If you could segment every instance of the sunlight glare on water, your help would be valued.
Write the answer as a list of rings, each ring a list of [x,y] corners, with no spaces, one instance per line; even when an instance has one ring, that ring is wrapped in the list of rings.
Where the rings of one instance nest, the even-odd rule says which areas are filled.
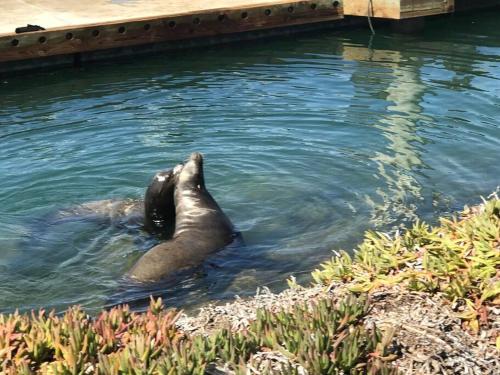
[[[496,13],[480,12],[466,15],[429,20],[424,33],[410,36],[379,29],[369,49],[367,30],[343,30],[150,56],[138,61],[96,64],[80,70],[67,69],[2,80],[0,89],[0,311],[46,306],[60,308],[77,303],[95,310],[109,302],[144,301],[151,292],[162,296],[168,304],[189,307],[211,300],[255,293],[257,286],[268,285],[278,291],[290,274],[305,275],[330,256],[332,248],[353,249],[365,229],[390,230],[421,217],[431,222],[492,192],[500,182],[500,124],[500,34]],[[71,214],[79,204],[106,199],[140,199],[151,177],[159,170],[170,168],[187,157],[194,150],[204,153],[207,187],[244,237],[246,246],[228,248],[210,259],[201,269],[154,289],[129,287],[121,277],[137,258],[156,242],[133,223],[114,226],[93,216]]]

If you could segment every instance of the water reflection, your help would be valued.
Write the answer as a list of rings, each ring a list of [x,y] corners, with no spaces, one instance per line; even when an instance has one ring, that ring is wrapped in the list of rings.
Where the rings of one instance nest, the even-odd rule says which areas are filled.
[[[409,57],[404,57],[402,52],[396,51],[349,46],[345,46],[343,53],[344,58],[366,62],[385,68],[386,72],[384,76],[387,87],[378,87],[381,91],[387,94],[385,99],[388,103],[385,111],[374,125],[389,142],[382,150],[375,152],[372,158],[376,165],[376,177],[384,184],[376,189],[376,197],[365,195],[366,203],[372,207],[371,220],[372,224],[380,227],[389,225],[402,220],[411,221],[416,220],[417,202],[422,199],[421,192],[422,188],[416,178],[415,171],[422,167],[422,161],[416,144],[423,143],[423,139],[417,135],[418,123],[423,120],[432,121],[428,115],[422,114],[421,100],[425,93],[425,88],[420,79],[419,71],[422,64],[419,58],[408,63]],[[365,77],[353,74],[353,82],[365,81]]]

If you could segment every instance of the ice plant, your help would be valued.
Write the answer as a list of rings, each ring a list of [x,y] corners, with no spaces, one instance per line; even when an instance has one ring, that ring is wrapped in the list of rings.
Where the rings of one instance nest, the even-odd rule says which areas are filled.
[[[277,351],[289,360],[278,372],[283,374],[296,373],[299,365],[313,374],[362,373],[394,373],[389,363],[392,358],[388,350],[390,341],[382,338],[380,331],[375,327],[367,329],[361,321],[368,309],[364,299],[351,297],[337,304],[332,299],[324,299],[308,305],[300,305],[274,312],[262,309],[257,312],[257,317],[246,329],[238,331],[222,329],[209,336],[189,336],[178,330],[175,325],[179,313],[165,310],[160,300],[151,302],[149,309],[144,313],[131,312],[127,306],[116,307],[93,318],[84,313],[79,307],[71,307],[62,317],[41,310],[37,313],[0,315],[0,354],[1,372],[7,374],[202,374],[212,365],[221,365],[237,373],[245,374],[254,361],[253,356],[262,351]]]
[[[479,206],[465,209],[459,216],[448,219],[441,219],[439,225],[433,227],[421,222],[415,223],[412,228],[392,236],[377,232],[367,232],[364,240],[354,252],[352,256],[344,251],[339,252],[329,261],[322,264],[320,269],[313,272],[313,277],[316,282],[326,284],[334,282],[349,282],[350,290],[354,292],[370,292],[381,286],[400,284],[412,290],[443,293],[453,303],[466,305],[461,309],[460,316],[469,328],[477,332],[481,324],[487,324],[486,305],[500,305],[500,200],[495,196]]]

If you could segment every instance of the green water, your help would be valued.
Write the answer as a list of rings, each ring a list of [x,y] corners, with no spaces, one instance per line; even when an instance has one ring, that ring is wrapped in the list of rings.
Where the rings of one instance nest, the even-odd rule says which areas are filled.
[[[259,284],[281,289],[288,275],[303,276],[331,254],[331,248],[353,248],[366,228],[390,230],[419,216],[431,221],[491,193],[500,183],[500,34],[497,11],[430,20],[423,34],[407,36],[380,29],[371,42],[367,30],[331,31],[285,38],[142,57],[137,61],[97,64],[79,70],[67,69],[2,80],[0,90],[0,311],[46,306],[61,308],[76,302],[92,309],[113,301],[141,301],[150,293],[163,296],[167,303],[188,308],[210,300],[254,293]],[[81,215],[57,221],[57,213],[90,201],[105,199],[140,198],[152,174],[180,162],[194,149],[205,154],[207,187],[244,237],[247,245],[224,250],[194,272],[154,288],[133,288],[120,277],[156,241],[132,226],[116,226]]]

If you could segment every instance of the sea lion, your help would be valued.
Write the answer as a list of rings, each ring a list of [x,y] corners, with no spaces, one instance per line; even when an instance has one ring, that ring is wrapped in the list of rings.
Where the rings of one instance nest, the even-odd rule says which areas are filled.
[[[143,201],[138,199],[106,199],[104,200],[100,200],[87,202],[63,209],[57,212],[55,219],[59,221],[60,220],[84,219],[85,218],[99,220],[108,220],[112,223],[117,223],[122,221],[137,220],[143,216]]]
[[[178,175],[182,167],[181,163],[172,169],[158,172],[152,179],[145,193],[144,200],[136,199],[126,199],[122,200],[114,199],[110,199],[88,202],[59,211],[57,215],[52,221],[87,220],[103,221],[119,227],[130,227],[142,228],[150,234],[159,235],[163,238],[170,238],[174,232],[175,226],[175,217],[174,190]]]
[[[175,221],[175,231],[172,239],[161,243],[155,246],[147,252],[137,261],[127,275],[131,278],[141,282],[157,281],[179,270],[200,265],[208,255],[221,249],[232,242],[236,236],[233,225],[207,190],[205,184],[203,170],[203,158],[201,154],[194,152],[189,158],[178,175],[174,193],[174,200],[176,212]]]
[[[164,238],[170,238],[174,232],[175,226],[175,214],[174,191],[178,176],[183,167],[181,163],[171,170],[158,172],[153,178],[145,193],[144,206],[144,229],[150,233],[159,234]]]

